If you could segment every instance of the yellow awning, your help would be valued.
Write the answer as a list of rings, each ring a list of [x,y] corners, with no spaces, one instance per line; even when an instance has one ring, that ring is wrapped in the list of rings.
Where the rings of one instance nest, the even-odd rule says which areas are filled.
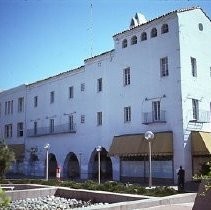
[[[192,150],[192,154],[195,155],[210,155],[211,153],[211,133],[205,132],[191,132],[191,138]]]
[[[132,156],[143,155],[147,155],[149,151],[149,147],[148,142],[144,137],[144,134],[128,134],[130,135],[115,136],[109,151],[109,155],[112,156]],[[173,153],[173,139],[172,132],[163,132],[161,133],[157,133],[156,132],[155,137],[152,141],[152,154],[157,155],[172,155]]]

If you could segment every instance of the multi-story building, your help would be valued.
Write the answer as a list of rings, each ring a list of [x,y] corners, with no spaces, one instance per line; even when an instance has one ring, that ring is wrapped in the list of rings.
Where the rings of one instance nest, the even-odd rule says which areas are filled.
[[[14,164],[13,171],[17,173],[22,173],[24,172],[24,168],[25,138],[25,130],[26,126],[25,121],[25,114],[26,104],[25,106],[26,98],[26,85],[22,85],[17,87],[6,91],[0,92],[0,141],[9,145],[10,148],[14,150],[15,154],[16,162],[16,164]]]
[[[118,180],[129,180],[140,181],[148,177],[148,144],[144,137],[145,132],[149,130],[155,134],[152,144],[152,175],[154,179],[176,181],[177,177],[176,171],[181,164],[186,169],[186,180],[190,180],[199,169],[201,163],[210,159],[211,145],[211,126],[210,122],[211,102],[211,43],[211,23],[207,15],[199,8],[191,8],[183,10],[177,10],[148,21],[141,14],[137,14],[132,18],[129,29],[113,36],[114,44],[114,49],[91,58],[85,60],[83,66],[28,85],[25,90],[25,128],[27,129],[25,141],[25,164],[30,163],[28,169],[25,173],[43,176],[45,172],[46,158],[44,147],[46,143],[50,143],[49,156],[49,176],[55,176],[57,164],[61,167],[63,178],[80,178],[85,179],[97,177],[97,155],[96,146],[102,146],[101,157],[101,172],[102,178]],[[4,102],[15,99],[4,96],[14,89],[0,93],[1,113],[1,129],[5,129],[3,137],[7,137],[8,124],[12,124],[2,110],[9,106]],[[17,113],[13,112],[13,116],[15,121]]]

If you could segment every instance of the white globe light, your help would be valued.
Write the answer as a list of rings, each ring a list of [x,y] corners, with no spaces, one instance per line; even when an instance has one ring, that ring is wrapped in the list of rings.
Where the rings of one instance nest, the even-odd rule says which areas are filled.
[[[154,137],[154,133],[151,131],[146,131],[145,135],[145,139],[148,140],[152,140]]]
[[[102,148],[101,146],[97,146],[96,149],[97,152],[99,152],[103,149]]]
[[[50,148],[50,144],[48,142],[44,147],[44,149],[49,149]]]

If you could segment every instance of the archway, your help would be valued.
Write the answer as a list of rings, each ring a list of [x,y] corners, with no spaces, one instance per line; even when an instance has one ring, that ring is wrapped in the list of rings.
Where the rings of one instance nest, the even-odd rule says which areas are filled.
[[[79,162],[76,155],[72,152],[70,152],[66,157],[64,164],[64,168],[63,169],[64,173],[63,174],[64,178],[75,179],[79,179],[80,177],[80,167]]]
[[[54,178],[56,177],[56,173],[57,163],[56,156],[52,153],[50,153],[48,157],[48,174],[50,178]]]
[[[102,151],[100,152],[101,172],[101,180],[112,180],[112,163],[111,159],[108,155],[108,153],[105,148],[102,148]],[[98,175],[98,154],[96,150],[96,148],[92,153],[90,158],[88,168],[89,174],[89,178],[92,179],[97,179]]]

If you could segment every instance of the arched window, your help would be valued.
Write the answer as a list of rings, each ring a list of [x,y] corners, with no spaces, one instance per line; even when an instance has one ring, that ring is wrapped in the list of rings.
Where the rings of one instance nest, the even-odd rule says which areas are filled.
[[[168,33],[169,30],[168,25],[169,24],[163,24],[161,28],[161,34]]]
[[[131,45],[137,44],[137,36],[133,36],[131,39]]]
[[[147,40],[147,33],[145,32],[144,31],[141,35],[141,41]]]
[[[158,29],[154,28],[151,30],[151,38],[158,36],[157,35],[157,30]]]
[[[124,39],[122,43],[122,48],[126,48],[127,46],[127,39]]]

